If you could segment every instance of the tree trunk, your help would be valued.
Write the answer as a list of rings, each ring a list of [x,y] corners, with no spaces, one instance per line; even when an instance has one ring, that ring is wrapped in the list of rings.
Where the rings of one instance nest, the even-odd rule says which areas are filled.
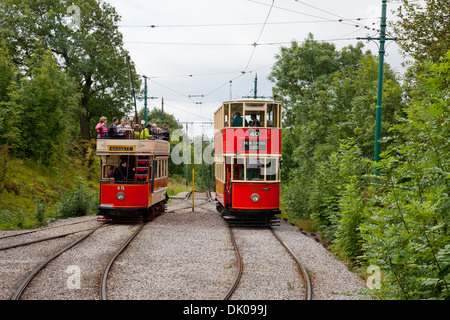
[[[90,127],[90,119],[89,106],[88,102],[91,91],[92,79],[90,74],[85,74],[85,83],[80,85],[82,94],[81,102],[82,106],[83,113],[80,117],[80,122],[81,138],[84,140],[91,140]]]

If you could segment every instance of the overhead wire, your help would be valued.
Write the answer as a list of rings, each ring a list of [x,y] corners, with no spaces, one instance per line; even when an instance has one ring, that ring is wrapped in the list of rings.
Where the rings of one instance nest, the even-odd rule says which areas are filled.
[[[228,84],[250,72],[247,71],[253,58],[257,46],[263,46],[282,45],[292,43],[292,40],[288,42],[279,42],[259,43],[260,39],[267,24],[273,24],[302,23],[307,23],[311,22],[315,23],[322,22],[338,22],[349,25],[358,27],[359,26],[345,21],[353,22],[356,19],[346,19],[336,14],[305,3],[301,1],[296,1],[311,7],[317,10],[321,11],[339,18],[340,19],[330,19],[298,11],[280,7],[274,5],[274,0],[273,0],[271,5],[252,0],[247,0],[262,5],[271,6],[265,20],[259,33],[257,40],[253,44],[237,43],[197,43],[175,42],[139,42],[141,41],[128,42],[124,41],[124,43],[140,44],[163,45],[201,46],[253,46],[253,49],[249,59],[244,69],[239,75],[217,87],[204,96],[206,97],[219,90]],[[307,16],[316,18],[321,20],[294,22],[268,22],[268,20],[273,8],[275,8],[300,14]],[[216,27],[233,26],[256,25],[261,25],[261,23],[218,23],[214,24],[191,24],[169,25],[130,26],[119,26],[124,28],[129,27],[163,28],[190,27]],[[149,77],[150,80],[159,85],[186,98],[190,99],[194,103],[198,104],[187,95],[164,85],[154,80],[155,79],[164,77]],[[317,40],[318,41],[354,40],[356,38],[344,38],[347,36],[360,30],[355,30],[335,39]],[[194,77],[193,73],[188,75],[183,75],[165,76],[165,78],[172,77]],[[225,74],[227,73],[214,73],[206,75],[214,75]],[[358,21],[367,19],[369,18],[358,18]],[[196,115],[202,118],[207,119],[200,115]],[[198,76],[206,76],[204,75],[195,75]]]
[[[261,30],[257,39],[254,44],[254,46],[251,55],[245,68],[243,72],[246,72],[250,64],[259,41],[261,37],[271,12],[274,5],[274,0],[272,0],[272,4],[270,8],[268,13]]]

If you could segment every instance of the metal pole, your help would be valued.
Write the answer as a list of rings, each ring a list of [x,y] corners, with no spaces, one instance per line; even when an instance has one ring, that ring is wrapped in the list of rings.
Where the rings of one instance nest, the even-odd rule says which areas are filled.
[[[164,123],[164,98],[162,98],[162,123]]]
[[[190,160],[189,158],[189,161],[186,161],[186,186],[188,186],[188,163]],[[185,138],[187,139],[188,135],[188,123],[186,123],[186,134]],[[183,141],[183,143],[185,143],[186,148],[187,146],[187,141]],[[183,155],[185,160],[187,160],[185,155]],[[189,147],[190,149],[190,144]],[[185,151],[187,152],[186,149]]]
[[[194,202],[195,186],[194,188],[195,184],[194,173],[194,169],[192,169],[192,211],[194,211]]]
[[[377,100],[376,113],[375,136],[374,159],[375,162],[378,163],[380,158],[380,146],[381,132],[382,110],[382,102],[383,80],[384,54],[385,56],[385,42],[388,40],[398,40],[398,37],[390,38],[386,38],[386,22],[387,0],[382,0],[382,13],[380,25],[380,37],[378,38],[367,37],[363,38],[359,37],[355,38],[358,40],[380,40],[379,51],[379,60],[378,83]],[[378,175],[379,173],[378,169],[379,168],[375,167],[375,174]]]
[[[382,12],[380,28],[380,36],[379,59],[378,84],[376,115],[375,140],[374,161],[379,163],[380,153],[381,124],[382,116],[382,101],[383,79],[383,71],[385,50],[386,30],[386,14],[387,0],[382,0]],[[376,167],[376,173],[378,176],[378,170]]]
[[[144,90],[144,118],[146,124],[147,122],[147,78],[148,77],[144,76],[143,75],[145,83]]]
[[[257,81],[258,77],[257,79],[257,74],[255,74],[254,87],[254,99],[257,99]]]

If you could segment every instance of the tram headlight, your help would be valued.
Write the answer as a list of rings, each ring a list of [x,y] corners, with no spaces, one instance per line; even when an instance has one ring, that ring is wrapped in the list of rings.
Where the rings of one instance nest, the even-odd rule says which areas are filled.
[[[254,202],[258,202],[260,200],[260,196],[257,194],[255,193],[251,195],[251,200]]]
[[[118,194],[117,192],[116,198],[120,201],[124,200],[126,196],[123,192],[119,192]]]

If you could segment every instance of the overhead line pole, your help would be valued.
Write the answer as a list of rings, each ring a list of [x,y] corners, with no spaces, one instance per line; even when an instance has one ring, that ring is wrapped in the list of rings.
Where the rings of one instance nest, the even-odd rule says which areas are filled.
[[[156,99],[159,97],[148,97],[147,94],[147,81],[148,77],[144,75],[143,74],[144,82],[144,97],[138,97],[138,99],[143,100],[144,100],[144,119],[146,124],[147,122],[147,109],[148,111],[147,104],[147,100],[150,99]]]
[[[378,164],[380,157],[380,147],[381,131],[382,109],[382,101],[383,79],[383,72],[385,49],[385,42],[388,40],[396,40],[399,38],[386,38],[386,22],[387,0],[382,0],[382,13],[380,25],[380,37],[376,38],[371,37],[367,37],[363,38],[359,37],[355,38],[358,40],[376,40],[380,41],[379,50],[379,60],[378,83],[376,115],[375,140],[374,157],[374,161]],[[378,169],[376,166],[375,170],[375,174],[379,175]]]

